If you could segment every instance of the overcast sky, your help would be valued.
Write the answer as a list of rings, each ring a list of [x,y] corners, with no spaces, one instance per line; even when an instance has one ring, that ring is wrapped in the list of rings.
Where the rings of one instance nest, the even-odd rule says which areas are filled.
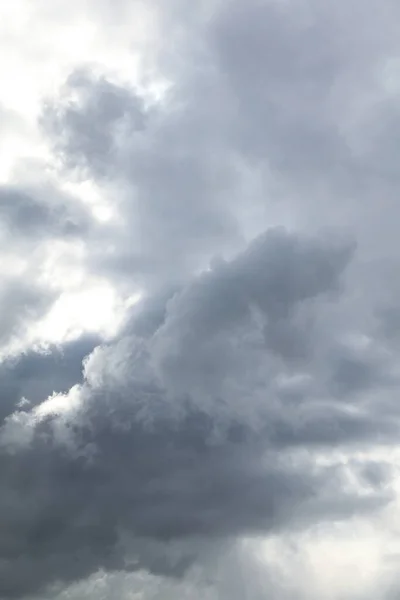
[[[394,0],[16,0],[0,3],[0,600],[394,600],[399,597],[400,525],[400,409],[398,395],[400,380],[400,4]]]

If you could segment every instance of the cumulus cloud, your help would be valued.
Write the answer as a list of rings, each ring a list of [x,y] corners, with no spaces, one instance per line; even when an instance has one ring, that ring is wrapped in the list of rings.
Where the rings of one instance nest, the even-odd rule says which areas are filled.
[[[351,257],[351,246],[299,237],[277,230],[263,235],[232,261],[218,265],[169,298],[162,321],[150,334],[128,333],[112,344],[97,348],[85,362],[85,382],[65,396],[54,396],[30,411],[22,408],[7,418],[2,429],[2,459],[6,466],[2,480],[3,497],[2,594],[8,596],[40,591],[50,584],[75,581],[100,569],[113,570],[146,569],[155,574],[178,577],[204,553],[204,545],[215,544],[222,548],[240,535],[258,535],[307,525],[312,520],[341,519],[383,507],[392,497],[380,484],[379,466],[365,464],[362,471],[336,463],[320,467],[305,457],[293,455],[293,448],[369,442],[383,433],[388,441],[394,433],[393,423],[364,411],[341,409],[309,396],[291,406],[279,392],[279,378],[288,374],[291,362],[278,342],[281,323],[284,337],[292,330],[292,320],[301,306],[330,302],[329,293],[338,290],[341,275]],[[275,323],[275,336],[271,342],[267,323]],[[318,378],[317,364],[311,380]],[[352,484],[347,468],[357,480]]]
[[[109,2],[88,3],[76,15],[82,58],[67,52],[70,75],[55,93],[44,85],[37,132],[48,153],[35,163],[24,159],[0,189],[0,232],[5,269],[0,274],[0,465],[0,598],[44,597],[229,598],[334,598],[351,600],[393,593],[391,564],[382,547],[397,544],[393,523],[398,516],[398,477],[395,447],[398,436],[399,264],[396,152],[399,7],[389,0],[350,3],[259,0],[205,0],[193,6],[179,1],[141,3],[121,0],[111,14]],[[94,282],[105,281],[130,308],[121,328],[108,341],[84,334],[43,352],[35,325],[42,322],[66,291],[89,287]],[[345,567],[334,562],[351,542],[350,529],[365,537],[367,581],[359,572],[359,586],[340,587]],[[127,67],[123,73],[100,51],[102,39],[110,55],[124,48]],[[41,7],[39,12],[60,35],[67,27]],[[133,30],[133,14],[144,28],[146,40]],[[60,12],[68,23],[69,6],[57,0]]]

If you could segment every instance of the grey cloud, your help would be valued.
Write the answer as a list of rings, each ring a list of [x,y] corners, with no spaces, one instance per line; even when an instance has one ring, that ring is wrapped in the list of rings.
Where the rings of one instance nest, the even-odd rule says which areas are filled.
[[[379,462],[371,462],[366,465],[361,465],[361,471],[362,475],[366,480],[368,482],[374,486],[378,486],[378,487],[386,485],[390,481],[391,471],[389,465],[385,463]]]
[[[237,118],[231,121],[230,143],[255,173],[264,172],[266,189],[272,189],[269,205],[289,221],[292,214],[296,223],[309,229],[335,225],[357,235],[363,261],[368,262],[376,257],[385,260],[398,254],[396,223],[398,219],[398,179],[395,173],[396,154],[394,150],[398,128],[397,91],[388,89],[396,77],[387,71],[399,52],[397,26],[399,11],[393,2],[370,2],[366,10],[365,3],[356,1],[343,5],[333,2],[296,2],[221,2],[205,32],[207,46],[237,108]]]
[[[356,357],[347,356],[345,351],[342,356],[339,356],[336,363],[333,368],[332,385],[332,391],[336,390],[338,396],[344,396],[358,392],[362,393],[365,390],[374,386],[383,387],[390,383],[390,378],[386,377],[384,371],[380,372],[381,368],[379,364],[361,359]]]
[[[142,328],[129,324],[129,333],[110,345],[97,348],[85,362],[85,382],[64,401],[65,409],[49,409],[47,416],[40,412],[46,404],[26,413],[23,407],[7,419],[2,429],[1,510],[2,527],[0,592],[8,599],[84,578],[100,569],[113,570],[145,569],[157,575],[177,577],[202,560],[204,546],[223,550],[237,536],[275,533],[329,518],[340,519],[383,507],[391,498],[390,489],[382,488],[374,474],[366,477],[353,469],[361,487],[350,489],[342,467],[317,467],[311,461],[292,454],[297,446],[308,448],[368,442],[383,434],[389,441],[396,424],[348,415],[345,410],[331,408],[329,401],[315,405],[308,396],[290,409],[274,393],[274,383],[288,368],[269,347],[263,331],[263,321],[276,318],[277,304],[283,305],[282,322],[289,321],[297,306],[309,302],[316,308],[329,301],[329,291],[337,289],[343,269],[351,256],[349,246],[273,231],[252,243],[247,250],[231,261],[214,267],[167,301],[163,317],[160,310],[147,312],[149,328],[143,327],[147,313],[141,314]],[[358,492],[363,486],[372,490],[365,498]],[[74,404],[73,394],[78,394],[79,402]],[[177,557],[170,548],[178,547]]]
[[[231,161],[225,145],[219,142],[219,120],[216,115],[211,122],[207,122],[211,113],[206,106],[203,113],[193,109],[194,96],[182,101],[181,94],[192,93],[189,89],[170,93],[163,104],[144,108],[144,101],[135,91],[116,85],[101,77],[87,76],[77,81],[75,76],[67,83],[65,97],[45,109],[42,121],[66,166],[78,171],[82,169],[117,184],[112,200],[124,216],[125,227],[115,232],[112,241],[117,250],[107,256],[102,245],[92,258],[92,265],[111,276],[132,274],[145,284],[169,283],[191,273],[193,268],[204,267],[211,255],[224,249],[232,249],[241,239],[236,217],[232,208],[240,202],[235,165]],[[211,150],[210,137],[214,138],[214,131],[216,138]],[[83,119],[85,127],[75,125]]]
[[[44,317],[56,298],[56,293],[48,288],[41,279],[45,246],[50,240],[61,239],[73,242],[88,234],[90,227],[90,221],[86,212],[78,203],[50,186],[33,186],[1,185],[0,190],[0,239],[3,256],[2,260],[5,268],[0,274],[0,342],[2,350],[11,342],[23,338],[29,326]],[[22,265],[23,272],[13,274],[13,260]]]
[[[115,595],[124,599],[137,590],[139,597],[154,600],[172,600],[178,597],[184,600],[196,600],[200,598],[208,598],[206,600],[227,599],[239,600],[247,595],[253,600],[264,598],[267,591],[276,594],[279,589],[279,600],[290,600],[301,597],[298,589],[295,594],[287,589],[277,578],[272,577],[266,565],[259,562],[248,549],[246,553],[237,548],[228,546],[223,557],[210,550],[201,567],[193,570],[184,580],[177,581],[162,577],[156,577],[143,574],[108,574],[98,573],[87,581],[71,586],[55,598],[59,600],[78,598],[88,600],[94,597],[104,600]]]
[[[19,238],[22,242],[28,239],[40,243],[44,237],[82,236],[87,230],[89,225],[89,219],[83,208],[64,197],[58,190],[42,188],[35,189],[3,185],[0,189],[0,230],[7,240],[9,235],[12,239]]]
[[[190,15],[180,2],[160,7],[168,30],[160,32],[157,63],[174,84],[161,102],[148,106],[137,90],[83,70],[71,76],[60,98],[45,108],[42,124],[66,166],[115,185],[111,199],[124,216],[124,227],[110,233],[114,250],[106,253],[104,244],[94,247],[91,266],[116,279],[134,274],[141,285],[158,285],[171,279],[177,280],[204,266],[215,253],[230,254],[242,245],[243,239],[277,221],[293,220],[301,227],[339,226],[357,235],[366,259],[394,251],[397,238],[396,180],[387,176],[389,137],[396,128],[387,126],[386,107],[392,101],[377,74],[396,53],[398,36],[393,27],[398,15],[392,2],[385,3],[386,11],[372,3],[370,11],[365,11],[363,2],[352,2],[346,9],[335,2],[285,5],[274,2],[213,2],[208,19],[201,18],[201,9]],[[380,160],[373,153],[374,144],[368,138],[369,123],[379,134]],[[370,244],[377,222],[381,222],[387,234]],[[180,25],[187,34],[171,43]],[[352,24],[357,22],[357,35]]]
[[[92,336],[84,336],[76,340],[65,343],[60,347],[51,347],[42,352],[30,350],[20,356],[5,359],[0,365],[0,421],[16,410],[16,405],[25,399],[33,407],[55,392],[66,392],[73,386],[82,382],[83,374],[82,360],[101,342],[100,338]]]
[[[290,8],[273,2],[251,2],[247,5],[241,2],[233,2],[228,5],[221,4],[210,29],[210,40],[215,49],[215,57],[220,63],[222,72],[227,73],[232,86],[240,117],[236,131],[239,135],[246,156],[274,162],[279,169],[296,171],[303,177],[311,169],[316,171],[325,170],[337,161],[337,153],[343,152],[342,142],[327,114],[327,95],[336,78],[349,63],[347,59],[344,63],[343,49],[339,45],[343,40],[332,41],[333,27],[324,18],[324,11],[301,3]],[[296,89],[296,96],[291,95]]]
[[[213,2],[209,19],[201,19],[201,9],[188,11],[180,2],[161,6],[169,29],[160,33],[158,61],[175,85],[163,104],[150,111],[145,128],[146,144],[137,132],[137,114],[141,101],[133,91],[91,77],[78,75],[79,85],[70,80],[72,90],[83,94],[76,104],[65,100],[50,128],[59,135],[66,160],[96,166],[95,152],[112,152],[105,165],[113,175],[124,173],[144,195],[153,181],[169,176],[168,182],[175,190],[175,175],[180,163],[186,168],[178,170],[181,195],[184,191],[185,174],[195,152],[198,166],[192,173],[200,174],[216,198],[221,196],[218,181],[212,178],[214,164],[222,175],[227,170],[223,182],[233,198],[232,181],[238,182],[232,159],[251,163],[256,157],[262,168],[270,164],[278,177],[308,216],[326,217],[324,199],[335,200],[337,206],[330,218],[357,217],[360,197],[370,198],[390,183],[385,170],[394,153],[388,150],[398,121],[393,99],[387,92],[378,74],[398,52],[397,20],[398,8],[388,0],[384,10],[374,1],[366,12],[363,2],[356,1],[344,7],[332,1],[323,4],[298,2],[287,5],[271,2],[233,0],[229,2]],[[127,114],[131,129],[123,148],[112,146],[116,124]],[[99,127],[102,132],[102,144],[75,148],[82,135],[73,120],[84,119],[83,132],[90,128],[88,139],[97,140]],[[164,184],[151,190],[150,201],[155,202],[166,191]],[[170,43],[180,25],[186,32],[176,45]],[[236,207],[225,205],[225,216],[235,213]],[[167,200],[169,209],[174,208],[175,195]],[[159,169],[158,178],[149,178],[152,173]],[[169,147],[168,162],[163,150]],[[213,157],[211,165],[204,151]],[[64,135],[71,141],[63,146]],[[263,204],[272,200],[257,198]],[[114,99],[108,103],[110,90]],[[188,201],[193,212],[195,203]],[[317,201],[324,207],[318,210]]]
[[[26,282],[14,277],[4,277],[1,282],[3,288],[0,292],[0,342],[1,346],[6,345],[25,333],[26,328],[29,324],[43,316],[47,311],[55,296],[47,290],[33,282]]]
[[[378,323],[377,328],[380,334],[385,338],[395,343],[398,340],[400,332],[400,310],[397,306],[389,305],[387,307],[381,308],[377,311],[377,315]]]
[[[132,90],[112,83],[103,77],[96,77],[87,69],[81,69],[72,74],[67,80],[60,104],[50,104],[45,108],[41,122],[44,129],[50,131],[55,137],[56,148],[60,151],[70,167],[88,168],[101,177],[113,170],[113,164],[119,155],[119,145],[141,130],[145,127],[145,110],[142,99]],[[69,98],[73,91],[78,98],[75,102]]]
[[[360,178],[361,172],[365,177],[372,163],[384,167],[385,152],[380,152],[377,162],[368,157],[368,145],[364,146],[367,154],[359,156],[350,143],[351,135],[368,137],[368,132],[358,128],[356,112],[369,88],[376,96],[376,104],[371,104],[366,115],[373,116],[380,130],[386,127],[388,98],[376,78],[378,69],[383,69],[387,60],[396,55],[398,44],[395,23],[398,9],[392,2],[386,2],[384,13],[376,2],[371,2],[366,12],[364,3],[355,1],[345,7],[329,1],[322,6],[316,2],[281,4],[273,2],[234,2],[220,4],[206,33],[215,60],[222,73],[227,75],[233,98],[238,105],[237,127],[232,130],[239,134],[239,142],[244,144],[244,156],[270,162],[297,184],[328,178],[335,194],[339,186],[363,184]],[[359,187],[358,192],[368,190]]]
[[[44,317],[56,299],[57,292],[49,288],[43,281],[43,273],[47,254],[51,249],[48,243],[58,239],[71,244],[82,240],[94,228],[88,213],[81,202],[57,189],[49,183],[27,185],[20,184],[4,184],[0,186],[0,240],[3,268],[0,274],[0,350],[2,355],[10,350],[9,344],[23,340],[30,326]]]
[[[168,29],[160,32],[157,63],[174,84],[162,101],[149,106],[136,89],[85,69],[72,74],[58,99],[44,107],[42,125],[69,175],[96,179],[123,218],[86,238],[89,268],[119,284],[143,287],[145,307],[137,309],[120,341],[97,349],[86,362],[83,387],[72,391],[68,410],[42,418],[37,407],[10,415],[2,429],[1,472],[3,537],[0,547],[0,589],[7,598],[41,590],[56,580],[69,583],[99,570],[138,569],[177,576],[192,563],[198,566],[211,549],[223,556],[232,537],[293,530],[324,518],[341,518],[383,506],[390,498],[390,478],[379,464],[350,464],[359,485],[368,495],[345,491],[349,486],[342,468],[315,468],[314,453],[393,443],[398,437],[399,414],[393,390],[397,387],[398,211],[395,147],[398,113],[381,71],[398,52],[399,9],[394,2],[308,2],[234,1],[209,3],[212,9],[203,20],[201,9],[184,8],[181,2],[157,3]],[[277,222],[289,221],[296,234],[278,230],[260,238],[232,260],[224,260],[194,280],[189,279],[216,254],[230,258],[254,234]],[[311,240],[300,232],[335,226],[348,231],[358,244],[338,243],[323,233]],[[14,195],[42,224],[43,207]],[[7,216],[27,226],[26,215],[16,216],[14,204]],[[170,553],[182,543],[175,562]],[[121,541],[121,532],[129,539],[125,548]],[[302,463],[302,451],[312,458]]]
[[[389,500],[386,495],[378,493],[365,500],[337,491],[326,500],[317,498],[329,483],[329,474],[314,475],[304,464],[300,471],[285,464],[275,455],[266,461],[252,443],[236,443],[227,439],[221,444],[208,444],[209,426],[203,427],[194,416],[173,427],[161,422],[150,431],[134,423],[125,430],[114,429],[104,420],[91,420],[92,434],[78,427],[75,438],[85,446],[94,442],[98,454],[89,462],[66,455],[39,427],[30,448],[2,458],[2,562],[0,591],[5,598],[17,597],[40,590],[52,583],[66,583],[80,579],[101,568],[108,570],[146,569],[158,575],[178,576],[197,556],[196,538],[211,540],[247,533],[259,535],[295,525],[298,519],[306,521],[331,517],[342,519],[356,511],[376,509]],[[170,564],[168,541],[193,540],[179,560]],[[133,536],[133,544],[125,553],[118,542],[121,529],[125,536]],[[153,541],[148,550],[146,540]],[[335,478],[336,485],[340,484],[341,478]]]

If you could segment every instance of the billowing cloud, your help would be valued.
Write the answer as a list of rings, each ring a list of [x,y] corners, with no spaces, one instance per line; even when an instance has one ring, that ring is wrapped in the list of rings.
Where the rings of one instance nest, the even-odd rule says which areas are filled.
[[[4,462],[2,519],[3,595],[39,592],[51,583],[75,581],[100,569],[113,570],[146,569],[155,574],[180,576],[209,543],[229,543],[240,535],[257,535],[304,526],[312,520],[340,519],[380,508],[392,498],[381,484],[379,465],[347,467],[359,483],[354,484],[341,463],[317,467],[309,458],[293,455],[293,448],[341,444],[368,443],[384,434],[388,442],[394,433],[393,423],[366,411],[331,406],[328,380],[325,391],[326,401],[308,395],[293,404],[279,390],[280,378],[287,376],[292,361],[279,337],[298,336],[305,347],[309,333],[296,330],[295,313],[311,303],[315,314],[339,288],[341,275],[351,257],[351,246],[319,240],[305,239],[274,229],[255,241],[249,248],[230,262],[218,264],[168,300],[163,319],[151,334],[128,333],[112,344],[97,348],[85,363],[85,383],[63,396],[55,396],[28,412],[23,406],[6,420],[1,435]],[[310,386],[325,385],[313,353],[308,354]],[[274,336],[270,339],[269,323],[274,323]]]
[[[14,162],[1,167],[0,208],[1,269],[0,278],[0,597],[121,598],[263,598],[267,594],[277,600],[330,598],[349,600],[394,596],[397,584],[393,566],[397,549],[399,412],[396,397],[399,380],[399,265],[397,175],[399,8],[390,0],[345,3],[261,0],[153,1],[86,2],[79,9],[57,0],[54,12],[38,2],[37,18],[23,0],[10,9],[14,25],[8,39],[31,24],[15,65],[39,76],[30,84],[32,105],[9,84],[0,116]],[[94,323],[116,322],[108,339],[92,333]],[[123,317],[105,313],[116,305],[129,308]],[[113,302],[100,302],[107,289]],[[42,60],[54,46],[54,58]],[[0,61],[2,75],[11,69]],[[47,83],[54,71],[56,86]]]

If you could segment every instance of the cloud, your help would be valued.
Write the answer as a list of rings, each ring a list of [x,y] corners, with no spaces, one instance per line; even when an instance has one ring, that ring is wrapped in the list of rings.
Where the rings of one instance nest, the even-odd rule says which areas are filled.
[[[142,100],[134,91],[120,85],[114,84],[101,75],[97,77],[86,68],[75,72],[67,79],[64,92],[56,105],[47,106],[42,119],[42,126],[54,134],[56,144],[71,167],[91,168],[99,177],[113,169],[113,163],[118,153],[118,142],[125,141],[145,128],[145,111]],[[71,93],[75,94],[76,101],[71,100]],[[117,139],[120,135],[122,140]]]
[[[92,598],[94,595],[104,599],[115,593],[123,597],[128,594],[135,594],[137,598],[149,598],[156,600],[163,598],[170,600],[179,596],[185,600],[203,598],[210,600],[222,599],[227,600],[231,598],[238,600],[246,594],[255,600],[265,597],[266,591],[275,593],[279,591],[280,597],[286,600],[301,597],[298,589],[295,595],[292,590],[287,589],[277,576],[273,577],[264,563],[256,555],[257,550],[248,540],[242,548],[228,547],[224,557],[211,551],[204,559],[203,565],[193,570],[186,580],[173,580],[169,578],[156,578],[143,574],[133,573],[124,575],[99,573],[84,584],[80,584],[70,587],[56,598],[61,600],[65,598]]]
[[[89,220],[84,211],[78,205],[74,206],[70,199],[61,196],[58,190],[30,189],[26,190],[22,187],[5,185],[0,188],[1,233],[7,240],[7,236],[29,239],[33,238],[35,243],[42,241],[43,237],[66,237],[71,236],[79,237],[83,235],[89,224]]]
[[[114,339],[100,345],[86,336],[65,346],[61,363],[55,351],[45,357],[29,350],[15,362],[3,362],[0,444],[0,596],[17,599],[34,594],[87,597],[136,593],[139,598],[175,597],[262,598],[266,590],[278,600],[295,597],[318,598],[331,593],[342,600],[366,597],[378,589],[386,563],[379,534],[394,545],[398,479],[393,453],[398,437],[398,306],[399,302],[398,179],[396,170],[399,8],[391,0],[350,3],[258,0],[213,0],[192,5],[180,1],[150,2],[146,41],[133,31],[132,13],[144,24],[141,3],[121,1],[111,16],[109,0],[76,9],[76,59],[66,61],[71,72],[57,94],[44,85],[39,133],[50,155],[29,165],[30,178],[23,174],[26,160],[0,190],[1,237],[9,252],[0,284],[0,342],[5,355],[14,339],[29,345],[31,327],[42,320],[64,290],[102,279],[125,299],[140,291],[141,298]],[[362,520],[371,539],[365,571],[380,563],[370,583],[342,590],[343,569],[333,566]],[[298,589],[288,589],[275,579],[277,559],[260,563],[244,541],[251,536],[254,547],[279,540],[287,580],[298,547],[311,565],[293,577]],[[89,216],[87,190],[95,190],[109,211],[101,223]],[[57,0],[63,24],[45,11],[57,39],[70,22],[70,6]],[[347,535],[331,546],[330,535],[342,526]],[[244,564],[244,585],[240,587],[239,566]],[[73,38],[65,54],[75,56]],[[25,395],[32,404],[16,404]],[[77,255],[66,270],[70,252]],[[93,12],[92,30],[86,18]]]
[[[275,223],[316,231],[322,227],[337,227],[356,235],[365,261],[395,253],[397,234],[390,215],[396,215],[396,181],[387,175],[391,131],[395,131],[396,115],[392,108],[393,126],[387,127],[388,106],[394,102],[383,76],[398,42],[391,23],[396,22],[396,9],[390,2],[386,11],[372,9],[366,14],[362,3],[352,3],[351,9],[339,9],[335,3],[305,5],[302,1],[289,6],[273,2],[214,2],[189,16],[181,3],[170,3],[161,12],[165,22],[149,60],[153,73],[170,84],[158,102],[142,82],[125,82],[100,69],[78,69],[69,79],[60,96],[47,104],[41,121],[65,166],[113,186],[109,193],[110,202],[123,215],[119,229],[110,232],[112,251],[97,250],[92,257],[92,265],[115,280],[132,275],[143,285],[159,286],[172,278],[179,280],[206,266],[214,254],[231,255],[255,235]],[[370,245],[377,220],[384,226],[386,234]],[[368,130],[377,131],[374,142],[368,141]],[[178,37],[179,23],[186,34]],[[351,24],[357,22],[357,36]],[[379,144],[379,160],[374,151]]]
[[[148,103],[140,91],[115,84],[103,77],[77,72],[67,82],[64,95],[45,110],[42,121],[45,130],[55,142],[60,158],[68,169],[85,173],[84,177],[99,176],[107,185],[114,184],[109,195],[113,206],[122,217],[118,229],[111,232],[112,253],[105,252],[103,247],[92,256],[92,267],[114,278],[135,273],[135,277],[142,285],[156,287],[189,275],[196,268],[205,266],[212,255],[226,249],[232,250],[241,238],[235,215],[229,206],[240,202],[236,185],[235,165],[231,163],[229,153],[225,157],[226,145],[220,146],[217,138],[211,154],[208,137],[214,131],[218,134],[218,128],[205,121],[206,116],[192,110],[191,100],[182,104],[179,94],[173,94],[160,104]],[[78,124],[83,120],[85,128]]]
[[[17,279],[11,277],[3,279],[4,290],[0,294],[0,308],[2,317],[0,319],[0,341],[2,345],[12,342],[14,338],[22,337],[26,329],[27,325],[44,315],[51,304],[53,298],[51,293],[44,289],[31,283],[25,284]]]
[[[2,270],[0,276],[0,355],[3,357],[26,349],[32,328],[46,316],[59,295],[59,281],[49,275],[48,268],[57,253],[57,244],[63,244],[73,250],[82,243],[83,237],[90,236],[91,222],[88,213],[77,199],[67,195],[49,182],[41,184],[5,184],[0,186],[0,231]],[[57,262],[61,267],[62,259]]]
[[[22,402],[22,406],[36,405],[55,392],[60,393],[66,393],[74,385],[81,382],[83,375],[82,361],[101,341],[99,337],[87,335],[64,344],[60,347],[51,347],[41,351],[30,350],[19,356],[5,359],[0,365],[0,378],[1,382],[0,391],[1,402],[0,407],[0,416],[1,420],[16,410],[17,405]]]
[[[117,342],[97,348],[85,362],[85,382],[64,396],[54,396],[27,412],[24,407],[7,418],[2,429],[2,553],[1,593],[6,597],[20,597],[59,582],[70,583],[100,570],[148,570],[157,575],[178,577],[210,547],[218,548],[243,535],[255,536],[305,526],[316,519],[341,519],[383,507],[391,498],[368,463],[360,476],[356,467],[351,470],[358,483],[353,485],[341,463],[319,468],[309,459],[292,453],[299,446],[368,443],[383,432],[389,442],[393,426],[384,420],[330,408],[330,402],[315,404],[307,397],[293,407],[286,406],[276,386],[288,367],[287,356],[271,342],[264,324],[282,322],[285,335],[299,306],[330,302],[329,293],[338,289],[342,273],[351,257],[351,246],[298,236],[274,229],[252,243],[247,250],[229,262],[220,264],[197,278],[167,301],[162,322],[141,335],[132,324]]]

